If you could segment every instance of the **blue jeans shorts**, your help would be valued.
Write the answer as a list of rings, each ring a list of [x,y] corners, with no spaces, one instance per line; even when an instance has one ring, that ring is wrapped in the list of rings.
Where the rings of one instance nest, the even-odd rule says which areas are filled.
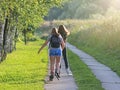
[[[49,51],[49,56],[62,56],[62,52],[61,48],[51,48]]]

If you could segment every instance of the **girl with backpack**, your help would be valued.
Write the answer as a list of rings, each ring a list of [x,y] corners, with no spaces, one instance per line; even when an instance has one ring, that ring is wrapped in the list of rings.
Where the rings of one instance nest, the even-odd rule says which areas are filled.
[[[57,77],[60,78],[59,74],[60,70],[60,62],[62,54],[62,50],[63,50],[65,46],[64,43],[62,36],[58,33],[58,29],[57,28],[53,28],[51,34],[48,38],[43,44],[40,48],[38,52],[39,54],[41,50],[49,43],[50,43],[49,46],[49,50],[50,64],[50,73],[49,80],[52,81],[54,77],[55,74],[57,74]],[[54,67],[55,65],[55,69]]]

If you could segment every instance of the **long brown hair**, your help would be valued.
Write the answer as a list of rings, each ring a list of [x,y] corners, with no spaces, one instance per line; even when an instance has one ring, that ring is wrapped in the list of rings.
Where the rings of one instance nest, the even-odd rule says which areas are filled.
[[[56,35],[59,36],[61,34],[58,33],[58,29],[57,28],[53,28],[51,33],[52,35]]]
[[[65,35],[69,35],[70,33],[66,28],[64,25],[60,25],[58,29],[59,34],[60,33],[64,33],[63,32],[67,34]]]

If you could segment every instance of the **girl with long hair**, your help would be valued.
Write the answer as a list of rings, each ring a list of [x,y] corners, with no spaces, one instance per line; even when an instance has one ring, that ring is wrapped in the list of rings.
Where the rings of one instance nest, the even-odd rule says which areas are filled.
[[[70,33],[66,28],[64,25],[60,25],[58,29],[58,31],[61,35],[64,41],[65,45],[65,46],[62,52],[63,57],[65,65],[66,71],[68,75],[72,75],[71,70],[70,72],[69,65],[67,55],[67,48],[66,47],[67,37],[68,35],[69,37]]]
[[[40,48],[38,52],[39,54],[41,50],[49,43],[50,43],[49,46],[49,50],[50,64],[50,73],[49,80],[52,81],[54,77],[54,76],[56,73],[59,78],[60,76],[59,77],[60,67],[60,62],[62,54],[62,50],[63,50],[65,46],[64,43],[62,36],[58,33],[58,29],[57,28],[53,28],[51,34],[48,38],[43,44]],[[54,44],[53,41],[55,41],[55,38],[56,36],[58,38],[59,42]],[[54,35],[55,37],[53,37]]]

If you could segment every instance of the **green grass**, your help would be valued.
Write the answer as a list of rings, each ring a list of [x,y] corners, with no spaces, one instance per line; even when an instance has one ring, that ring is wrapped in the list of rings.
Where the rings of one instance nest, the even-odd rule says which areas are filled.
[[[8,54],[8,56],[6,60],[1,63],[0,64],[0,90],[44,90],[44,79],[47,73],[47,68],[48,62],[47,51],[45,48],[38,56],[37,52],[40,46],[40,44],[44,41],[38,41],[40,42],[36,42],[30,43],[27,45],[26,46],[21,43],[17,43],[17,50],[10,54]]]
[[[120,69],[119,71],[120,63],[120,54],[119,56],[120,50],[120,31],[119,27],[120,28],[119,24],[120,20],[120,17],[115,17],[113,18],[104,20],[100,20],[101,23],[97,23],[90,21],[88,23],[84,23],[82,26],[79,22],[78,24],[80,25],[79,28],[73,29],[71,30],[71,34],[69,38],[68,39],[69,42],[74,45],[78,48],[84,51],[93,56],[97,60],[102,63],[109,67],[120,76]],[[91,27],[86,27],[82,29],[81,28],[84,24],[89,26]],[[75,23],[73,22],[75,21],[71,22],[71,23]],[[74,26],[74,28],[76,27],[78,26]],[[92,22],[92,26],[91,24]],[[76,43],[74,43],[75,41]],[[76,41],[77,39],[77,42]]]
[[[91,71],[87,66],[87,65],[84,64],[77,55],[76,56],[73,52],[69,51],[68,54],[68,59],[69,57],[70,66],[74,77],[75,79],[76,84],[77,82],[78,90],[104,90],[101,85],[100,81],[96,79],[96,78]]]
[[[93,56],[96,60],[108,66],[109,67],[120,76],[120,69],[119,71],[120,63],[120,58],[117,52],[116,54],[116,51],[106,52],[104,49],[98,48],[97,49],[95,48],[84,46],[79,45],[78,48]]]

